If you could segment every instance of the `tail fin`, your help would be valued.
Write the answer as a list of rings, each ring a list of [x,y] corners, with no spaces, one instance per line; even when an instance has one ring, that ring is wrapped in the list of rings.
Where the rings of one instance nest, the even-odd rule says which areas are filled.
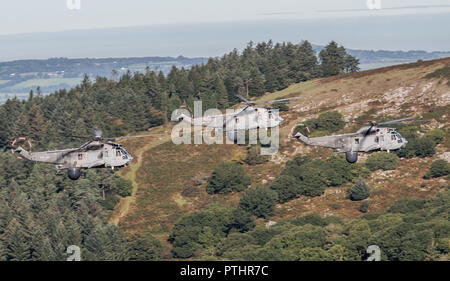
[[[32,160],[31,153],[27,151],[20,146],[18,148],[13,150],[13,154],[14,152],[18,152],[20,155],[29,160]]]
[[[307,144],[311,143],[310,142],[310,139],[299,132],[293,136],[298,139],[299,139],[303,142]]]

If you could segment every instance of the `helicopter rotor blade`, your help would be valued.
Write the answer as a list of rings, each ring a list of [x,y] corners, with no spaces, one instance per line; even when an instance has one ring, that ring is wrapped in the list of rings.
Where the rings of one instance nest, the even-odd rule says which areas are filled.
[[[372,129],[375,125],[373,123],[367,130],[364,134],[364,138],[365,137],[370,134],[370,133]]]
[[[127,136],[111,137],[107,138],[103,138],[104,140],[108,140],[123,139],[135,138],[146,137],[159,136],[163,136],[163,134],[144,134],[146,135],[141,135]]]
[[[295,97],[291,98],[279,99],[265,102],[255,103],[253,104],[257,105],[270,104],[279,103],[283,103],[288,102],[292,100],[300,99],[302,97]]]
[[[230,116],[234,117],[241,116],[239,115],[243,114],[247,109],[248,108],[252,105],[248,105],[246,106],[240,111],[239,112],[232,115]]]
[[[359,149],[364,143],[367,137],[370,133],[372,130],[376,125],[375,123],[371,123],[370,127],[364,132],[363,136],[360,140],[358,146],[358,151]]]
[[[385,125],[390,124],[397,123],[410,120],[417,118],[415,117],[406,117],[408,118],[403,118],[395,120],[394,120],[383,122],[378,123],[377,125]]]
[[[240,95],[236,95],[237,97],[247,104],[251,105],[254,104],[256,104],[250,101],[244,97]]]
[[[66,151],[60,155],[61,156],[57,158],[60,159],[71,153],[83,150],[84,149],[91,143],[94,141],[89,141],[85,143],[84,144],[77,148]]]

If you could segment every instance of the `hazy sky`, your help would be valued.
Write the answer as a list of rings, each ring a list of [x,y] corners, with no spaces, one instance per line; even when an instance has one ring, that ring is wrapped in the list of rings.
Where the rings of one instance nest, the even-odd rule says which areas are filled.
[[[368,9],[366,0],[163,0],[80,0],[81,9],[69,10],[66,0],[0,0],[0,61],[57,57],[131,57],[154,56],[219,56],[236,48],[241,49],[250,41],[258,42],[271,39],[276,42],[289,41],[296,43],[303,39],[316,44],[325,44],[334,40],[350,49],[450,51],[450,0],[369,0],[381,3],[381,9]]]
[[[414,14],[450,13],[450,0],[370,0],[381,3],[382,10],[368,10],[366,0],[204,0],[69,0],[81,2],[80,10],[70,10],[67,6],[67,0],[2,0],[0,8],[0,35],[7,34],[101,28],[159,24],[196,23],[221,22],[233,22],[245,20],[331,18],[365,16],[363,17],[376,16]]]

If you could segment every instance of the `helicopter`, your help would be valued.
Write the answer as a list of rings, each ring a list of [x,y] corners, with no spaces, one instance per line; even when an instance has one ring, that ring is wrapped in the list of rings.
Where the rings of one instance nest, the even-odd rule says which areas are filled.
[[[379,126],[397,123],[411,120],[416,117],[409,117],[400,119],[378,123],[374,121],[370,122],[368,126],[363,127],[354,133],[327,136],[319,137],[309,138],[298,132],[293,136],[307,145],[332,148],[336,153],[346,153],[346,160],[350,163],[355,163],[358,159],[358,152],[367,152],[377,150],[387,151],[387,152],[404,148],[408,142],[395,128],[383,127],[379,127]]]
[[[13,140],[12,145],[12,153],[18,153],[20,159],[24,158],[31,161],[54,164],[57,170],[67,169],[68,173],[68,177],[72,180],[77,180],[81,175],[83,169],[98,168],[104,168],[108,167],[113,169],[123,167],[129,164],[133,159],[132,155],[123,148],[121,144],[107,141],[110,140],[157,136],[161,136],[158,134],[152,134],[132,136],[127,136],[103,138],[101,130],[95,130],[93,139],[76,148],[38,152],[31,152],[31,142],[22,137],[18,139]],[[19,143],[28,144],[29,150],[24,149]]]
[[[259,105],[270,105],[278,103],[286,103],[291,100],[298,99],[301,97],[288,98],[275,100],[264,102],[252,102],[240,95],[236,95],[240,100],[247,105],[236,110],[236,112],[224,114],[206,116],[194,118],[185,114],[179,114],[177,118],[173,121],[184,121],[194,125],[202,125],[200,126],[215,128],[226,132],[229,139],[236,141],[237,137],[237,131],[242,130],[265,129],[271,128],[279,126],[283,122],[283,118],[278,114],[278,110],[274,110],[270,107],[262,107]]]

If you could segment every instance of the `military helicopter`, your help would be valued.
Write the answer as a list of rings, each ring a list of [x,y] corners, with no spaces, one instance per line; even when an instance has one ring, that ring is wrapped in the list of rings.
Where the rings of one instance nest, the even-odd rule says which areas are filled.
[[[370,122],[370,125],[361,128],[355,133],[344,134],[328,136],[309,138],[298,132],[293,136],[308,145],[326,147],[334,149],[335,153],[346,153],[346,160],[350,163],[355,163],[358,158],[358,152],[367,152],[375,150],[383,150],[389,152],[392,150],[397,150],[405,147],[408,141],[397,132],[395,128],[383,127],[379,127],[379,126],[397,123],[411,120],[416,117],[409,117],[400,119],[378,123],[374,121]]]
[[[239,108],[235,113],[205,116],[197,118],[193,118],[184,114],[179,114],[175,121],[184,121],[194,125],[200,125],[206,127],[216,128],[226,132],[229,139],[232,140],[236,140],[237,136],[237,131],[240,130],[266,129],[279,126],[283,122],[283,118],[280,117],[277,111],[270,107],[259,107],[259,105],[270,105],[278,103],[288,103],[290,100],[299,99],[300,97],[281,99],[264,102],[252,102],[242,96],[238,95],[237,96],[240,100],[246,104],[246,106]]]
[[[108,167],[113,169],[123,167],[129,164],[133,159],[132,155],[125,150],[120,144],[112,142],[103,142],[109,140],[144,137],[157,136],[162,136],[158,134],[152,134],[132,136],[127,136],[103,138],[101,130],[95,130],[93,139],[76,148],[50,151],[36,152],[31,152],[31,142],[23,138],[15,139],[12,143],[12,154],[17,153],[24,158],[33,161],[54,164],[58,170],[63,169],[67,169],[69,178],[76,181],[81,175],[83,169],[98,168]],[[28,151],[23,148],[19,143],[23,143],[29,147]],[[79,137],[83,139],[88,137]]]

